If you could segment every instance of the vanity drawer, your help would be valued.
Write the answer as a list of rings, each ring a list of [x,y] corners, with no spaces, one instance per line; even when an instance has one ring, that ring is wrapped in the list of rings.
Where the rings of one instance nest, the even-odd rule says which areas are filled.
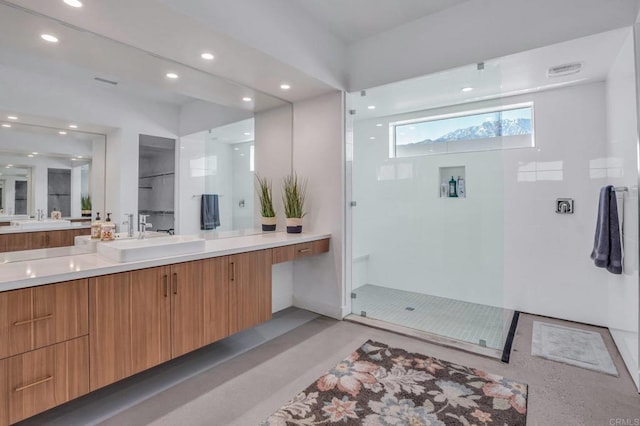
[[[89,389],[88,362],[88,335],[87,336],[22,354],[3,360],[5,371],[4,399],[8,405],[8,422],[12,424],[88,393]]]
[[[325,239],[321,240],[304,243],[301,243],[293,245],[278,247],[273,249],[273,264],[290,261],[303,258],[307,256],[323,253],[329,251],[329,239]]]
[[[0,293],[0,359],[26,352],[31,350],[50,345],[88,334],[88,279],[83,279],[19,290],[14,290]]]

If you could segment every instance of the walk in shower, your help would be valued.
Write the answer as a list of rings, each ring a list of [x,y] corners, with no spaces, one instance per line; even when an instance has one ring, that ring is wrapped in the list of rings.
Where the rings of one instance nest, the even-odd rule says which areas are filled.
[[[618,104],[615,86],[627,73],[627,56],[621,59],[622,45],[632,40],[629,28],[596,35],[352,93],[347,96],[346,139],[348,240],[351,319],[420,336],[500,358],[509,353],[508,340],[516,310],[601,325],[609,321],[600,303],[608,298],[606,280],[589,259],[600,186],[623,184],[616,147],[610,133],[622,127],[610,124],[621,117],[612,113]],[[575,200],[575,210],[556,211],[557,202]],[[629,146],[635,150],[635,139],[630,138]]]

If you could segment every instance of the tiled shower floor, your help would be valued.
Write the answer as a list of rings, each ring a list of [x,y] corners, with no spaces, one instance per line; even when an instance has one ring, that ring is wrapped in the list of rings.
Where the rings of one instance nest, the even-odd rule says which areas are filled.
[[[352,301],[352,313],[359,316],[362,311],[366,312],[366,317],[375,319],[465,342],[500,350],[503,348],[509,329],[514,311],[495,307],[383,287],[367,284],[354,290],[356,297]]]

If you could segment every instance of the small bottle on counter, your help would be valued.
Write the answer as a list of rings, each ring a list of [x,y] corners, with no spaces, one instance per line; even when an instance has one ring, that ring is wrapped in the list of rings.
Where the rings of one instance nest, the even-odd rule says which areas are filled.
[[[450,182],[449,180],[449,187],[448,196],[451,197],[458,197],[457,190],[457,182],[452,175]]]
[[[101,237],[101,225],[102,225],[100,216],[99,212],[97,212],[95,221],[92,223],[91,230],[91,239],[100,239]]]
[[[458,175],[457,186],[457,193],[459,198],[465,198],[466,196],[465,179],[459,176]]]
[[[101,226],[101,241],[110,241],[115,239],[115,224],[111,221],[110,214],[112,213],[107,213],[107,218],[105,222]]]
[[[58,211],[57,208],[54,207],[51,213],[51,219],[54,220],[61,220],[62,216],[62,215],[61,211]]]

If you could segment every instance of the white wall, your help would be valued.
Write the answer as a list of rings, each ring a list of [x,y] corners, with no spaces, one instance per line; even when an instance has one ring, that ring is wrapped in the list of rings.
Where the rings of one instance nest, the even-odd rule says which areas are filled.
[[[609,73],[606,86],[607,128],[607,175],[609,184],[630,187],[630,192],[618,195],[618,208],[623,211],[624,223],[623,237],[624,251],[624,266],[622,275],[614,275],[600,269],[597,276],[603,286],[607,288],[608,304],[608,316],[606,325],[610,328],[613,337],[637,385],[640,386],[640,375],[638,358],[639,294],[638,285],[639,281],[638,268],[638,190],[637,136],[638,137],[634,56],[634,35],[630,33]]]
[[[300,176],[308,178],[308,195],[306,208],[307,214],[303,220],[303,231],[332,233],[330,253],[297,261],[293,264],[294,305],[335,318],[342,318],[345,314],[346,304],[343,287],[344,277],[343,261],[344,221],[344,186],[343,125],[344,117],[342,92],[337,92],[293,104],[293,166]]]
[[[388,159],[388,129],[374,126],[383,120],[356,123],[353,172],[354,198],[358,203],[353,212],[354,235],[361,236],[353,242],[353,257],[368,256],[366,271],[354,264],[356,283],[358,271],[366,275],[366,282],[473,302],[506,307],[522,311],[602,325],[606,324],[606,310],[602,306],[606,291],[590,258],[599,188],[606,182],[598,167],[605,154],[604,140],[606,136],[604,83],[596,83],[504,99],[502,104],[535,101],[535,148]],[[466,165],[467,199],[440,199],[438,167]],[[574,198],[577,212],[573,215],[557,215],[554,210],[554,200],[561,197]],[[461,107],[471,109],[497,105],[499,101],[490,101]],[[434,115],[459,111],[461,106],[429,111]],[[424,116],[425,112],[417,112],[403,118]]]
[[[199,132],[204,131],[253,117],[253,112],[244,110],[234,109],[211,103],[199,100],[195,100],[182,105],[180,109],[179,126],[179,132],[181,136],[187,136]]]
[[[433,15],[417,19],[404,25],[353,44],[348,49],[350,79],[347,88],[351,92],[507,55],[633,24],[638,10],[638,2],[634,0],[535,0],[484,0],[467,2]]]

